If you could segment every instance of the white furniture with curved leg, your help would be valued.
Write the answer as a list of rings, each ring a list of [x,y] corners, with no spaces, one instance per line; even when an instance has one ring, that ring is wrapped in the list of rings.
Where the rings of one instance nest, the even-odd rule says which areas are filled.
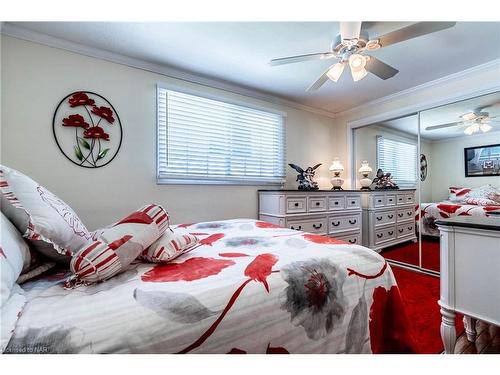
[[[468,340],[473,342],[476,337],[475,325],[477,319],[495,325],[500,325],[500,218],[494,217],[485,218],[462,216],[436,222],[440,231],[440,254],[441,264],[440,287],[440,298],[439,302],[442,317],[441,334],[446,353],[454,353],[456,340],[455,319],[457,312],[464,315],[464,323]]]
[[[362,226],[361,213],[361,195],[359,191],[353,190],[322,190],[310,191],[288,190],[259,190],[259,219],[284,227],[307,232],[330,236],[351,243],[361,244],[361,230]]]

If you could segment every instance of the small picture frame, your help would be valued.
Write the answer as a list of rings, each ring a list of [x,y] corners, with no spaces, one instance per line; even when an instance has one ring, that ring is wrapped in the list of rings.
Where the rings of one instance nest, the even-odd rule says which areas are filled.
[[[488,145],[464,148],[464,155],[465,177],[477,177],[500,176],[500,144],[495,144],[491,145]]]

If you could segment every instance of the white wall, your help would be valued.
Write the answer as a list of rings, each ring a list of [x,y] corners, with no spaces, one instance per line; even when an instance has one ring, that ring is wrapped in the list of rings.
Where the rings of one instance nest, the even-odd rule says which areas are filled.
[[[332,119],[306,111],[269,103],[211,88],[173,79],[165,76],[9,37],[2,35],[1,130],[1,162],[25,173],[58,195],[74,208],[90,229],[106,225],[148,202],[153,202],[164,205],[172,216],[173,222],[184,222],[244,217],[257,218],[257,186],[157,185],[155,177],[156,139],[156,82],[171,83],[227,96],[231,99],[255,105],[271,107],[287,113],[286,126],[287,161],[303,165],[311,165],[320,162],[325,164],[317,172],[320,187],[330,188],[328,167],[333,155],[330,149]],[[69,93],[78,90],[94,91],[109,99],[119,114],[124,131],[123,144],[116,158],[106,167],[95,169],[81,168],[68,161],[58,150],[52,134],[52,115],[59,101]],[[295,188],[295,173],[287,166],[287,187]]]
[[[500,143],[500,133],[497,132],[449,139],[432,142],[432,157],[428,160],[432,175],[432,202],[437,202],[446,199],[448,195],[448,188],[451,186],[464,187],[477,187],[488,184],[500,187],[500,177],[465,177],[464,160],[464,148],[485,145]]]

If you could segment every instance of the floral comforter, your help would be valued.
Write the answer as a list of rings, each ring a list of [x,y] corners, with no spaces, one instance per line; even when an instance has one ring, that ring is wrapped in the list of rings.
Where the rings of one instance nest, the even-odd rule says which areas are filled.
[[[464,204],[453,203],[448,201],[442,201],[444,202],[432,203],[422,203],[420,206],[420,219],[419,216],[419,210],[417,205],[416,216],[417,224],[423,235],[434,236],[439,236],[439,231],[435,223],[436,220],[459,216],[487,217],[490,212],[500,211],[500,206],[483,206]]]
[[[391,268],[383,258],[369,249],[330,238],[282,228],[260,221],[242,219],[236,220],[187,224],[177,226],[199,236],[201,241],[198,247],[167,265],[135,264],[128,270],[103,283],[66,290],[63,286],[66,273],[53,274],[22,286],[28,300],[7,348],[6,353],[376,353],[412,352],[413,342],[408,321]]]

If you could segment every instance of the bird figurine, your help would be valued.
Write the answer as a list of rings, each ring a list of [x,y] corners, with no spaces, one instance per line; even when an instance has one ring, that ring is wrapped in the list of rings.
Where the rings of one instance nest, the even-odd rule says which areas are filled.
[[[370,188],[373,189],[399,189],[399,188],[396,183],[392,180],[391,173],[384,173],[382,169],[378,169],[377,172],[376,176],[373,180],[372,184]]]
[[[306,170],[304,170],[296,164],[290,163],[289,166],[298,172],[296,180],[299,184],[298,186],[298,190],[319,190],[318,183],[313,180],[315,174],[315,170],[322,165],[321,163],[314,165],[316,166],[306,168]]]

